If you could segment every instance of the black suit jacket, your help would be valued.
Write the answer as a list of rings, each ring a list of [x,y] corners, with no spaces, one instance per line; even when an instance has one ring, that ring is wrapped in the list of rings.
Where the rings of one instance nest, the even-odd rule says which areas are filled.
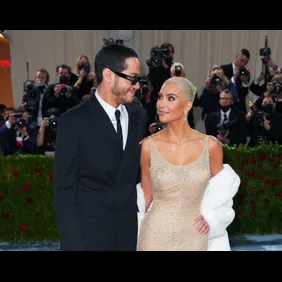
[[[147,128],[145,112],[136,102],[126,106],[129,116],[128,136],[125,150],[123,151],[117,134],[108,116],[93,94],[90,99],[69,110],[60,117],[56,143],[55,167],[54,172],[54,200],[61,242],[64,250],[96,250],[100,251],[109,250],[113,251],[120,250],[136,250],[138,224],[137,219],[137,200],[136,183],[139,170],[141,146],[140,142],[143,138]]]
[[[236,119],[236,122],[232,125],[230,129],[229,134],[227,137],[230,141],[230,145],[234,145],[245,144],[247,140],[248,126],[244,113],[240,111],[234,107],[232,107],[230,112],[229,119],[231,120]],[[217,126],[221,121],[221,115],[220,111],[216,111],[207,116],[205,120],[205,124],[206,132],[207,135],[211,135],[215,137],[217,137],[218,133],[218,129]]]
[[[245,97],[248,95],[249,87],[244,87],[242,86],[242,82],[239,80],[237,80],[236,83],[236,88],[239,98],[240,101],[239,102],[238,108],[242,111],[246,113],[246,106]],[[225,75],[230,81],[233,76],[233,66],[231,62],[230,64],[222,65],[221,68],[222,68]],[[249,80],[250,82],[250,77]]]

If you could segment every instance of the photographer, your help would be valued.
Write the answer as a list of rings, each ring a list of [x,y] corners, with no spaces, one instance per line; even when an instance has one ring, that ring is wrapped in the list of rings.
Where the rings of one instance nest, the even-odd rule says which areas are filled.
[[[3,154],[6,156],[16,154],[31,154],[36,153],[36,135],[37,131],[35,127],[28,123],[28,113],[21,110],[21,109],[15,112],[15,110],[10,108],[9,110],[9,114],[6,121],[0,129],[0,142],[2,149]]]
[[[205,86],[202,92],[202,94],[199,100],[199,105],[202,109],[203,108],[201,116],[202,120],[203,120],[210,114],[219,110],[219,97],[221,92],[225,89],[229,89],[232,93],[234,97],[233,102],[237,100],[235,86],[232,82],[228,81],[227,77],[224,74],[223,70],[219,68],[219,67],[215,65],[210,72],[205,84]]]
[[[215,137],[224,144],[231,145],[231,146],[236,145],[245,144],[247,140],[247,123],[245,119],[245,115],[234,106],[233,94],[230,90],[226,89],[220,93],[219,104],[220,110],[214,112],[207,116],[205,120],[205,127],[207,135],[211,135]]]
[[[149,70],[148,77],[153,87],[153,91],[151,95],[151,99],[154,105],[155,106],[160,88],[167,79],[170,78],[170,69],[173,63],[174,47],[172,44],[168,43],[163,43],[160,47],[156,46],[151,49],[151,56],[150,58],[146,60],[147,66],[148,64]]]
[[[84,97],[85,95],[89,95],[91,93],[91,89],[96,86],[95,79],[95,74],[91,71],[90,73],[91,67],[88,57],[84,55],[81,55],[77,60],[75,64],[73,73],[71,74],[70,85],[74,85],[76,89],[77,94],[79,102],[85,99]]]
[[[185,77],[185,75],[184,66],[180,63],[176,62],[178,63],[174,63],[171,67],[171,77]],[[193,111],[193,107],[197,107],[199,106],[199,100],[198,95],[196,92],[195,98],[193,104],[193,106],[190,110],[188,114],[187,120],[191,128],[195,129],[194,116]]]
[[[266,77],[265,72],[261,72],[258,78],[254,79],[251,84],[250,87],[250,91],[257,96],[261,97],[267,90],[266,88],[267,83],[272,80],[275,75],[281,73],[281,70],[279,66],[274,63],[271,57],[265,58],[266,62],[267,60],[266,64],[265,69],[267,66],[269,75],[266,79]],[[266,82],[264,81],[267,80]]]
[[[24,92],[22,101],[21,108],[31,113],[32,118],[32,122],[40,127],[42,120],[42,118],[45,114],[49,106],[48,101],[46,97],[45,92],[48,86],[49,80],[49,74],[47,70],[43,68],[39,68],[36,73],[36,78],[34,82],[29,80],[24,83]]]
[[[245,113],[246,113],[246,102],[245,98],[248,94],[249,89],[250,73],[246,66],[248,63],[250,59],[250,54],[248,50],[246,49],[241,49],[240,53],[236,56],[234,62],[229,64],[223,65],[222,64],[221,69],[223,69],[225,75],[236,87],[236,91],[238,94],[238,108]]]
[[[249,124],[249,135],[251,138],[249,143],[249,147],[258,146],[262,142],[273,142],[277,141],[280,144],[282,144],[282,133],[281,131],[282,115],[275,112],[274,107],[275,109],[275,99],[273,95],[267,95],[262,102],[262,109],[257,108],[255,105],[252,105],[249,112],[246,117]]]
[[[36,142],[38,148],[38,152],[49,156],[54,156],[55,152],[55,145],[56,141],[57,129],[58,121],[60,114],[58,110],[54,108],[52,108],[48,110],[47,115],[43,120],[42,124],[37,135]]]
[[[78,103],[77,95],[76,91],[74,87],[70,85],[71,68],[68,66],[64,64],[63,64],[58,67],[58,83],[49,85],[47,89],[45,94],[48,100],[49,104],[49,108],[57,108],[61,114],[65,112],[69,109],[77,105]]]

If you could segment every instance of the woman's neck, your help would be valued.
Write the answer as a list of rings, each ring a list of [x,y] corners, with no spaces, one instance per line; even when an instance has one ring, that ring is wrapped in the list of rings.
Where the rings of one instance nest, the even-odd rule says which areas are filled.
[[[193,130],[189,125],[188,122],[183,123],[182,121],[175,121],[175,122],[168,123],[166,127],[167,135],[168,139],[178,144],[182,144],[186,142],[188,137],[190,136]]]

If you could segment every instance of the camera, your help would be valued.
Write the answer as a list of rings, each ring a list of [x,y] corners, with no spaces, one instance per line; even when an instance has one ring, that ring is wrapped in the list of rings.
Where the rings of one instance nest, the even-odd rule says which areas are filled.
[[[168,55],[168,48],[161,48],[158,46],[156,46],[152,48],[151,51],[150,65],[154,68],[158,68],[162,67],[162,60],[164,55]]]
[[[58,121],[56,116],[53,115],[44,119],[49,121],[49,125],[50,129],[55,130],[57,130]]]
[[[66,87],[64,86],[67,85],[68,85],[69,79],[67,76],[60,76],[59,79],[59,84],[61,85],[60,94],[62,96],[66,96],[68,91]]]
[[[182,71],[182,67],[180,65],[176,65],[178,66],[175,66],[175,74],[177,77],[181,76]]]
[[[218,76],[215,74],[213,74],[211,79],[210,82],[210,88],[214,88],[218,85],[221,85],[222,81],[222,79]]]
[[[251,73],[245,68],[241,68],[239,72],[241,73],[239,74],[243,76],[247,76]]]
[[[21,112],[16,112],[10,115],[13,116],[14,116],[16,120],[16,125],[15,123],[16,128],[22,129],[23,128],[27,126],[27,122],[22,118],[23,113]]]
[[[45,88],[46,88],[45,84],[35,84],[35,82],[30,80],[27,80],[24,84],[24,92],[26,92],[27,102],[27,107],[29,111],[35,111],[37,107],[37,103],[40,101],[40,97],[42,93],[44,93]]]
[[[255,104],[251,104],[250,108],[253,113],[253,117],[252,118],[256,125],[261,126],[259,127],[263,127],[264,125],[264,121],[266,117],[266,115],[264,111],[257,108]]]
[[[233,120],[227,119],[225,122],[221,123],[218,125],[217,126],[219,135],[223,137],[224,136],[228,133],[226,132],[229,131],[231,127],[236,121],[236,119],[231,119]]]
[[[142,76],[140,80],[140,84],[142,93],[143,95],[148,93],[149,92],[149,88],[148,83],[149,85],[149,81],[147,77],[148,76]]]
[[[85,71],[88,75],[90,71],[90,66],[87,64],[83,64],[79,65],[78,69],[80,70],[84,69],[82,70],[86,70]]]
[[[280,81],[275,81],[273,84],[273,89],[271,93],[274,94],[281,94],[282,92],[282,81],[278,80]]]

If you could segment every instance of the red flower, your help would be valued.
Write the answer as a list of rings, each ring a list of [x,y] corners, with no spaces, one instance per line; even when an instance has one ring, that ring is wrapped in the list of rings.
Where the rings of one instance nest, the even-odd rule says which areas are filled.
[[[262,154],[260,156],[260,160],[263,161],[266,157],[266,155]]]
[[[4,195],[2,194],[0,194],[0,200],[3,200],[4,199]]]
[[[54,172],[51,172],[50,174],[50,178],[53,179],[54,175]]]
[[[39,175],[40,173],[40,168],[35,168],[34,171],[35,174]]]
[[[2,215],[4,219],[5,218],[9,218],[10,216],[11,215],[7,212],[6,212]]]
[[[244,166],[241,165],[239,168],[240,170],[244,170]]]
[[[278,191],[275,193],[276,197],[280,197],[281,196],[281,192],[279,191]]]
[[[242,184],[244,187],[247,186],[248,182],[247,180],[244,180]]]
[[[14,170],[13,174],[15,175],[13,176],[19,176],[19,171],[18,170]]]
[[[269,211],[269,216],[271,217],[275,214],[274,211]]]
[[[252,206],[255,204],[255,200],[251,200],[250,202]]]
[[[24,186],[24,191],[28,191],[30,188],[31,184],[29,183],[25,183]]]
[[[38,217],[39,215],[38,211],[37,213],[36,211],[35,216]]]
[[[280,160],[282,160],[282,154],[280,154],[279,157]]]
[[[33,199],[29,197],[26,199],[27,202],[31,204],[33,201]]]
[[[254,176],[254,171],[252,170],[250,170],[248,174],[248,176],[251,176],[249,177]]]
[[[270,199],[266,198],[265,199],[265,203],[268,204],[270,203]]]
[[[256,158],[254,157],[251,158],[251,163],[254,164],[258,163],[257,162]]]
[[[28,225],[26,224],[22,224],[21,226],[21,230],[24,231],[26,231],[28,229]]]
[[[254,211],[252,211],[251,214],[252,216],[256,216],[256,212]]]
[[[255,192],[257,190],[253,187],[251,188],[252,192]]]
[[[266,184],[271,184],[271,180],[267,179],[265,181]]]
[[[248,164],[248,160],[244,159],[242,161],[243,164]]]
[[[259,176],[260,180],[264,180],[265,178],[264,174],[260,174],[260,178]]]
[[[237,212],[238,217],[239,216],[243,214],[243,212],[240,208]]]
[[[257,167],[261,169],[263,168],[263,165],[262,164],[258,164]]]
[[[274,179],[271,181],[273,186],[279,185],[277,184],[279,183],[278,179]]]
[[[259,192],[260,194],[264,194],[265,190],[264,192],[264,189],[260,189]]]
[[[237,153],[236,157],[238,158],[236,159],[240,159],[241,155],[240,157],[240,153]]]
[[[275,157],[269,157],[269,159],[272,163],[275,162]]]

